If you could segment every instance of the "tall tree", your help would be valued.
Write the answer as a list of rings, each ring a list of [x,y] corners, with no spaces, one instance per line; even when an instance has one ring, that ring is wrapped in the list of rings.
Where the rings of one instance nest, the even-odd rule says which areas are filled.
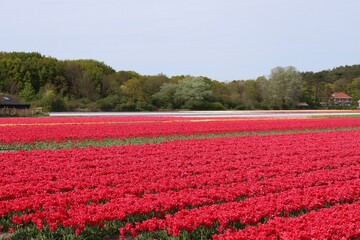
[[[192,107],[191,105],[200,103],[206,100],[206,98],[210,97],[212,95],[212,91],[210,89],[210,84],[206,83],[204,78],[202,77],[195,77],[189,76],[178,82],[178,85],[176,91],[174,95],[175,100],[180,103],[185,105],[187,107]]]
[[[337,92],[346,92],[348,87],[352,81],[352,79],[341,78],[339,79],[334,82],[334,91]]]
[[[192,109],[202,108],[205,102],[212,96],[212,92],[210,86],[203,77],[198,77],[188,76],[175,83],[165,83],[160,87],[160,91],[152,95],[154,103],[158,106],[162,104],[167,108],[183,108],[181,107]]]
[[[269,81],[269,85],[270,89],[272,104],[273,102],[274,107],[278,107],[281,109],[285,109],[294,107],[298,101],[301,93],[301,89],[302,79],[300,73],[296,69],[296,68],[292,66],[286,67],[277,67],[271,70]]]
[[[136,78],[129,79],[131,80],[126,81],[122,88],[123,92],[127,95],[128,99],[134,102],[141,102],[145,101],[145,94],[142,87],[142,83],[140,79]]]
[[[156,107],[161,108],[168,109],[172,109],[180,107],[177,105],[174,99],[174,96],[177,90],[178,85],[175,83],[165,83],[160,87],[160,91],[152,95],[152,101]]]
[[[353,80],[348,87],[349,94],[351,95],[353,104],[358,104],[358,102],[360,99],[360,77],[358,77],[354,79]]]
[[[143,76],[140,78],[142,82],[142,87],[145,94],[145,98],[148,102],[152,101],[150,99],[150,96],[154,94],[159,91],[160,91],[161,86],[165,83],[171,82],[170,81],[170,80],[166,75],[162,74],[157,74],[159,75],[149,76]]]
[[[22,89],[19,94],[20,97],[24,99],[24,100],[28,102],[32,100],[34,98],[35,94],[34,88],[33,87],[30,81],[31,80],[27,80],[24,84],[23,88]]]

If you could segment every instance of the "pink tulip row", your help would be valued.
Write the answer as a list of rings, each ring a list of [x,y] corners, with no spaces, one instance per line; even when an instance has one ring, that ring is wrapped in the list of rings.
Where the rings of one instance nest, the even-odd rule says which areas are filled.
[[[116,189],[112,191],[104,187],[100,187],[93,190],[77,191],[76,190],[64,193],[44,194],[38,194],[31,197],[22,197],[2,205],[7,212],[43,209],[36,215],[31,215],[32,217],[39,216],[46,218],[48,222],[53,216],[54,212],[53,207],[56,206],[63,209],[70,206],[71,210],[65,213],[64,223],[70,226],[75,225],[79,222],[88,223],[94,223],[101,222],[106,215],[108,219],[124,220],[126,214],[134,215],[139,214],[146,214],[150,212],[166,212],[176,208],[181,210],[185,207],[190,205],[194,207],[213,204],[217,201],[223,201],[230,202],[232,206],[239,196],[246,196],[247,198],[240,207],[255,201],[269,202],[269,198],[281,196],[286,198],[288,194],[297,194],[301,195],[303,188],[319,189],[316,196],[320,196],[325,191],[332,191],[337,194],[340,193],[340,200],[347,201],[353,200],[353,190],[350,188],[343,190],[343,186],[347,187],[354,182],[358,184],[360,183],[356,177],[359,177],[360,166],[349,167],[332,170],[331,176],[325,171],[320,171],[312,172],[310,176],[306,174],[293,180],[296,184],[292,184],[292,181],[280,182],[283,178],[277,179],[271,182],[269,187],[261,181],[251,186],[244,183],[224,185],[218,187],[214,186],[206,189],[187,189],[177,192],[163,192],[155,194],[144,194],[141,198],[130,194],[120,198],[122,192]],[[315,201],[310,207],[321,207],[325,200],[321,199],[314,199],[320,202]],[[105,199],[110,201],[104,204],[95,204],[100,202]],[[86,205],[90,198],[94,204]],[[227,209],[226,204],[212,206],[223,206]],[[336,185],[328,183],[336,181]],[[334,195],[326,195],[329,197],[334,197]],[[279,185],[282,185],[275,188],[275,184]],[[254,199],[254,195],[260,196]],[[277,194],[278,191],[283,194]],[[230,209],[234,209],[233,205]]]
[[[5,144],[24,143],[26,144],[41,141],[48,141],[65,142],[69,140],[81,140],[88,139],[95,140],[110,139],[122,139],[138,137],[150,137],[180,135],[207,134],[215,134],[239,132],[279,131],[288,130],[314,129],[335,128],[360,128],[360,118],[324,119],[288,119],[266,120],[225,119],[189,119],[169,118],[165,119],[161,118],[157,119],[153,118],[148,119],[144,118],[129,119],[97,118],[88,118],[82,119],[74,118],[72,122],[69,118],[63,123],[59,123],[55,121],[51,123],[46,121],[38,120],[38,124],[31,120],[28,125],[15,124],[15,125],[0,124],[0,143]]]
[[[261,218],[277,219],[276,216],[287,215],[294,211],[321,209],[326,204],[334,205],[339,202],[353,203],[358,200],[360,192],[360,165],[359,144],[360,131],[312,133],[240,137],[169,142],[155,145],[60,150],[56,151],[41,150],[0,153],[0,217],[16,213],[12,220],[14,226],[29,221],[34,223],[41,230],[45,221],[53,231],[59,225],[76,228],[79,234],[86,224],[100,224],[104,221],[118,220],[125,221],[126,216],[144,215],[156,212],[164,217],[152,218],[121,229],[120,233],[161,230],[165,230],[170,234],[176,236],[183,230],[192,231],[201,225],[210,226],[219,222],[219,233],[227,229],[229,222],[239,221],[243,224],[253,224],[259,222]]]
[[[6,167],[6,171],[0,172],[2,188],[0,190],[0,197],[9,199],[27,196],[30,190],[34,194],[72,189],[82,190],[91,188],[95,184],[120,186],[124,194],[131,194],[136,195],[155,192],[162,192],[177,189],[177,191],[191,187],[197,189],[215,185],[248,182],[252,184],[260,179],[265,178],[270,181],[275,177],[286,176],[290,173],[294,175],[330,167],[335,168],[359,163],[357,148],[353,146],[356,142],[349,140],[340,144],[336,144],[339,138],[359,136],[359,131],[345,132],[271,136],[257,136],[237,138],[228,138],[171,142],[158,145],[154,145],[102,148],[76,149],[57,151],[40,151],[3,153],[0,157],[2,162]],[[301,145],[301,148],[288,149],[294,144]],[[262,151],[252,151],[259,148]],[[121,185],[128,184],[127,188]]]
[[[221,232],[226,229],[229,223],[234,222],[239,222],[242,224],[255,224],[264,218],[271,218],[282,215],[287,216],[293,211],[298,212],[304,210],[309,211],[324,207],[325,204],[335,204],[341,202],[353,202],[358,200],[360,196],[360,179],[343,182],[339,181],[332,184],[322,186],[303,188],[305,189],[293,189],[278,193],[271,193],[264,196],[250,198],[244,201],[238,202],[230,202],[222,204],[216,204],[188,210],[181,210],[173,215],[165,215],[165,219],[152,218],[143,222],[135,223],[135,229],[141,232],[146,230],[150,231],[159,230],[166,230],[170,235],[177,236],[182,230],[186,230],[191,233],[195,229],[203,225],[210,228],[215,222],[219,223],[218,231]]]
[[[172,117],[165,117],[159,116],[155,117],[147,116],[146,117],[142,116],[117,116],[113,117],[103,116],[97,117],[41,117],[35,118],[31,117],[27,118],[26,117],[18,118],[19,117],[13,118],[0,118],[0,125],[33,125],[44,124],[42,125],[51,124],[56,124],[65,125],[70,124],[105,123],[118,123],[141,122],[166,121],[171,121],[194,120],[200,120],[205,118],[194,118]],[[213,117],[208,119],[214,119]]]
[[[322,209],[318,211],[313,211],[308,214],[294,218],[275,218],[264,224],[260,224],[255,227],[249,227],[241,231],[235,231],[229,228],[224,234],[218,235],[214,235],[212,239],[216,240],[220,239],[227,240],[266,239],[332,239],[336,240],[345,239],[356,239],[360,238],[360,202],[355,202],[357,203],[339,205],[329,208]]]

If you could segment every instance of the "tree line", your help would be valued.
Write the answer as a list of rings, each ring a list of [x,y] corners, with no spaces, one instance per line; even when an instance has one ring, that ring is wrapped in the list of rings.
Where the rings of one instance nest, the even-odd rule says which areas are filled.
[[[228,82],[217,81],[204,76],[193,76],[183,75],[169,77],[163,74],[153,75],[142,75],[133,71],[117,71],[104,63],[94,60],[60,60],[37,53],[15,52],[0,52],[0,91],[5,94],[16,96],[22,101],[38,106],[43,107],[45,111],[146,111],[184,109],[196,110],[255,109],[294,109],[298,107],[298,103],[303,102],[308,104],[310,108],[319,108],[322,102],[326,102],[333,92],[344,92],[353,97],[353,108],[360,98],[360,65],[344,66],[318,72],[300,72],[293,66],[273,68],[268,77],[260,76],[255,79],[243,80],[235,80]]]

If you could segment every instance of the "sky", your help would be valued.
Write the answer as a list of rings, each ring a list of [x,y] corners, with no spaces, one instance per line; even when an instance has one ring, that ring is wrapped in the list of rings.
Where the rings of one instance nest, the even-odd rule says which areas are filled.
[[[260,76],[268,76],[273,68],[280,66],[294,66],[300,71],[320,71],[346,65],[360,64],[360,45],[359,16],[360,0],[137,0],[0,0],[0,51],[11,52],[15,51],[36,52],[62,60],[91,59],[103,62],[116,70],[132,70],[144,75],[166,74],[167,76],[182,75],[205,76],[215,80],[222,81],[255,79]]]

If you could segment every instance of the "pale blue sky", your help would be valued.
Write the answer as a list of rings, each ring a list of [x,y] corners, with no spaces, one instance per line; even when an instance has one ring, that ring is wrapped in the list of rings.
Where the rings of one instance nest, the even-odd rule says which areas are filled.
[[[278,66],[294,66],[301,71],[318,71],[344,65],[360,64],[360,37],[359,24],[360,0],[355,0],[0,0],[0,51],[33,51],[60,59],[93,59],[101,61],[117,70],[132,70],[142,74],[154,74],[163,73],[169,76],[185,74],[206,76],[221,81],[243,79],[252,79],[262,75],[268,75],[271,69]]]

